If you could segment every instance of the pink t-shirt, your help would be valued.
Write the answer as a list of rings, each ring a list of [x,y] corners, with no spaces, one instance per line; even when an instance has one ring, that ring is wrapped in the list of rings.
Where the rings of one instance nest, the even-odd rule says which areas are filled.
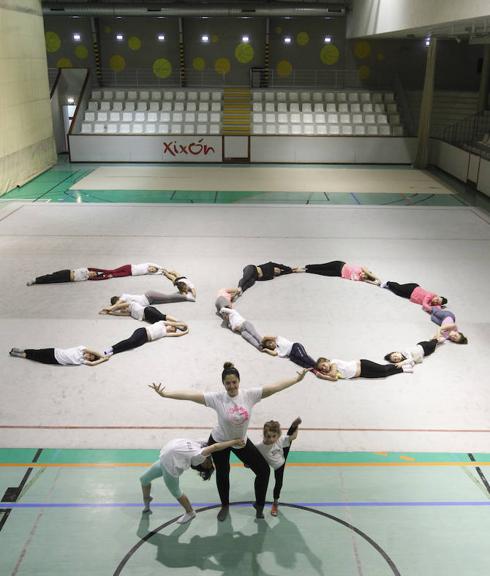
[[[410,297],[410,301],[414,303],[422,305],[423,309],[430,313],[433,306],[431,303],[433,298],[438,295],[425,290],[419,286],[414,289]],[[436,308],[440,308],[440,306],[436,306]]]
[[[362,272],[362,268],[360,266],[356,266],[350,265],[346,263],[342,268],[341,273],[341,278],[348,279],[354,281],[360,281],[360,276]]]

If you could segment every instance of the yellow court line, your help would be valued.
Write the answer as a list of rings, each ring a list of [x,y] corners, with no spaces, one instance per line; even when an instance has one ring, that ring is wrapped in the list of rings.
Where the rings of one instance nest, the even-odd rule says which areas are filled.
[[[490,466],[490,462],[468,461],[470,462],[341,462],[337,463],[331,462],[324,463],[320,462],[300,463],[287,463],[287,466],[294,467],[449,467],[456,467],[463,466],[467,467]],[[55,467],[62,468],[107,468],[130,467],[145,467],[150,465],[154,462],[113,463],[52,463],[28,462],[26,463],[0,463],[0,467],[45,468]],[[242,463],[232,463],[231,467],[243,467]]]

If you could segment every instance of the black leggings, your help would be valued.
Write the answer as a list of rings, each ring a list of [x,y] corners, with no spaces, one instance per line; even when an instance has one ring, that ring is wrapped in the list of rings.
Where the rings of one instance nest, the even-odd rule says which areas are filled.
[[[292,347],[289,355],[289,359],[294,363],[304,368],[315,368],[315,360],[309,356],[305,349],[303,345],[299,343],[294,343]]]
[[[423,348],[424,352],[424,356],[428,356],[432,354],[434,352],[437,345],[437,339],[433,339],[429,341],[422,341],[417,343],[417,345],[419,345]]]
[[[403,372],[403,369],[392,364],[386,364],[382,365],[366,359],[360,359],[360,377],[369,378],[382,378],[393,375],[398,374]]]
[[[147,332],[145,328],[139,328],[133,332],[133,333],[128,339],[121,341],[112,346],[113,355],[115,354],[135,348],[139,347],[148,342],[148,336]]]
[[[245,447],[238,449],[229,448],[212,454],[212,458],[216,468],[216,482],[221,504],[224,506],[229,505],[229,497],[230,483],[229,479],[230,471],[230,450],[245,464],[252,469],[255,475],[255,480],[254,484],[255,492],[255,499],[258,507],[263,507],[265,503],[267,489],[269,480],[270,470],[269,466],[254,444],[248,438]],[[208,445],[216,444],[211,434],[208,441]]]
[[[305,272],[324,276],[337,277],[341,277],[342,269],[346,262],[340,261],[332,261],[327,263],[319,264],[311,264],[305,266]]]
[[[285,461],[283,465],[279,468],[274,471],[275,481],[273,492],[273,497],[275,501],[279,499],[283,483],[283,477],[287,458],[289,453],[290,447],[284,447],[283,450],[283,456]],[[299,426],[292,424],[287,432],[287,436],[292,436]]]
[[[246,291],[249,288],[254,285],[258,278],[258,274],[257,269],[255,265],[247,265],[243,270],[243,274],[238,284],[239,288],[241,288],[242,292]]]
[[[24,350],[27,359],[46,364],[53,364],[57,365],[59,364],[55,357],[54,352],[54,348],[46,348],[44,349],[26,349]]]
[[[166,315],[161,312],[153,306],[147,306],[144,310],[144,320],[151,324],[153,324],[159,321],[166,320]]]
[[[388,281],[386,284],[386,288],[393,292],[395,294],[403,298],[410,299],[412,293],[419,285],[415,283],[400,284],[396,282]]]
[[[56,283],[71,282],[71,270],[65,269],[67,270],[62,270],[54,272],[53,273],[37,277],[35,280],[35,284],[45,284]]]

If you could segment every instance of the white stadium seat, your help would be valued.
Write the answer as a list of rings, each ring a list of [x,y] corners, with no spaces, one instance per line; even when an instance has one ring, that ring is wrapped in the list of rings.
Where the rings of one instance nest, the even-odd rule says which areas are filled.
[[[207,134],[208,130],[208,128],[207,124],[198,124],[196,129],[196,133],[199,134]]]
[[[161,91],[152,91],[151,94],[151,100],[154,101],[161,101],[162,99],[162,95]]]
[[[95,120],[95,114],[96,113],[87,111],[88,112],[85,112],[84,118],[85,122],[94,122]]]
[[[199,102],[198,110],[201,112],[208,112],[209,110],[209,102]]]
[[[170,133],[173,134],[181,134],[182,132],[182,125],[180,124],[172,124],[170,127]]]
[[[337,135],[340,133],[340,129],[339,125],[335,124],[330,124],[328,127],[328,134],[331,135]]]
[[[125,122],[132,122],[134,113],[132,112],[123,112],[122,115],[122,121]]]
[[[146,121],[149,122],[157,122],[158,114],[157,112],[148,112],[147,114]]]
[[[367,128],[367,135],[378,135],[378,126],[376,125],[369,125],[365,128]]]
[[[81,128],[81,133],[92,133],[92,124],[88,123],[82,123]]]
[[[274,125],[276,121],[276,117],[275,113],[266,113],[265,116],[265,122],[268,124],[274,123]]]
[[[98,102],[94,101],[90,101],[88,105],[88,106],[87,110],[92,111],[97,111],[98,109]]]
[[[98,123],[94,124],[94,133],[98,133],[98,134],[106,132],[105,131],[105,124],[99,123],[101,124]]]
[[[121,101],[114,101],[112,104],[112,110],[118,112],[122,111],[123,109],[123,102]]]
[[[145,112],[135,112],[134,117],[134,121],[137,122],[144,122],[146,118],[146,116]]]
[[[220,125],[218,124],[214,124],[210,125],[210,134],[220,134]]]
[[[268,112],[274,112],[275,110],[275,104],[273,103],[267,102],[265,105],[265,111]]]
[[[118,124],[116,123],[108,123],[106,132],[114,134],[114,133],[118,133]]]
[[[298,102],[299,100],[299,96],[297,92],[290,92],[288,95],[289,102]]]
[[[352,135],[353,133],[353,129],[352,125],[348,124],[343,124],[345,125],[341,125],[341,134],[344,135]]]
[[[128,91],[127,94],[127,100],[134,101],[136,101],[138,98],[137,92],[135,91]]]
[[[178,101],[182,102],[185,101],[186,98],[185,97],[186,95],[184,91],[176,91],[175,94],[175,100]]]
[[[109,121],[112,122],[120,122],[121,120],[121,113],[119,112],[110,112],[109,115]]]
[[[210,99],[210,93],[207,91],[201,91],[199,94],[199,98],[201,102],[208,102]]]
[[[92,100],[101,100],[102,98],[102,92],[98,90],[94,90],[96,91],[92,91]]]
[[[184,127],[183,133],[186,134],[195,134],[195,128],[194,124],[185,124]]]
[[[155,112],[159,111],[160,107],[160,103],[158,102],[153,101],[149,103],[148,111]]]
[[[287,124],[279,124],[278,127],[278,134],[285,135],[289,134],[289,125]]]
[[[107,112],[97,112],[96,114],[96,118],[97,122],[106,122],[108,118],[108,116]]]
[[[126,123],[125,123],[119,125],[119,133],[122,134],[129,134],[131,130],[131,125]]]
[[[165,123],[160,123],[158,126],[158,133],[163,134],[168,134],[169,132],[169,125]]]
[[[187,123],[194,123],[196,120],[196,113],[194,112],[186,112],[184,115],[184,122]]]
[[[111,108],[111,103],[107,101],[101,101],[100,103],[99,110],[104,111],[109,111]]]
[[[360,124],[361,125],[355,125],[354,128],[354,134],[357,135],[365,135],[366,133],[366,128],[364,125]]]
[[[183,113],[181,112],[174,112],[172,115],[172,123],[181,123],[183,120]]]
[[[135,134],[142,134],[143,132],[143,124],[137,123],[133,123],[132,128],[132,133]]]
[[[208,121],[208,113],[206,112],[198,112],[197,115],[197,121],[200,123],[207,123]]]
[[[194,112],[197,110],[197,106],[196,102],[192,101],[186,103],[185,110],[188,112]]]
[[[276,134],[276,128],[275,124],[267,124],[266,127],[266,134],[272,135]]]
[[[321,124],[316,126],[316,134],[321,135],[326,135],[327,133],[327,127],[325,124]]]
[[[135,111],[135,102],[125,102],[124,109],[126,111],[131,111],[131,112]]]

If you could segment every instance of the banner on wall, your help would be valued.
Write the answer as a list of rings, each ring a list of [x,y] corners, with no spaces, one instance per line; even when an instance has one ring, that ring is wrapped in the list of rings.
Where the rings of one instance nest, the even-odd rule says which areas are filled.
[[[216,162],[221,162],[222,158],[222,137],[209,137],[211,136],[174,137],[170,136],[163,139],[162,148],[163,160],[173,162],[203,162],[207,161]]]
[[[199,162],[222,162],[222,136],[204,136],[143,135],[139,136],[111,135],[96,136],[87,134],[73,134],[69,136],[71,160],[77,162],[178,162],[186,163]]]

